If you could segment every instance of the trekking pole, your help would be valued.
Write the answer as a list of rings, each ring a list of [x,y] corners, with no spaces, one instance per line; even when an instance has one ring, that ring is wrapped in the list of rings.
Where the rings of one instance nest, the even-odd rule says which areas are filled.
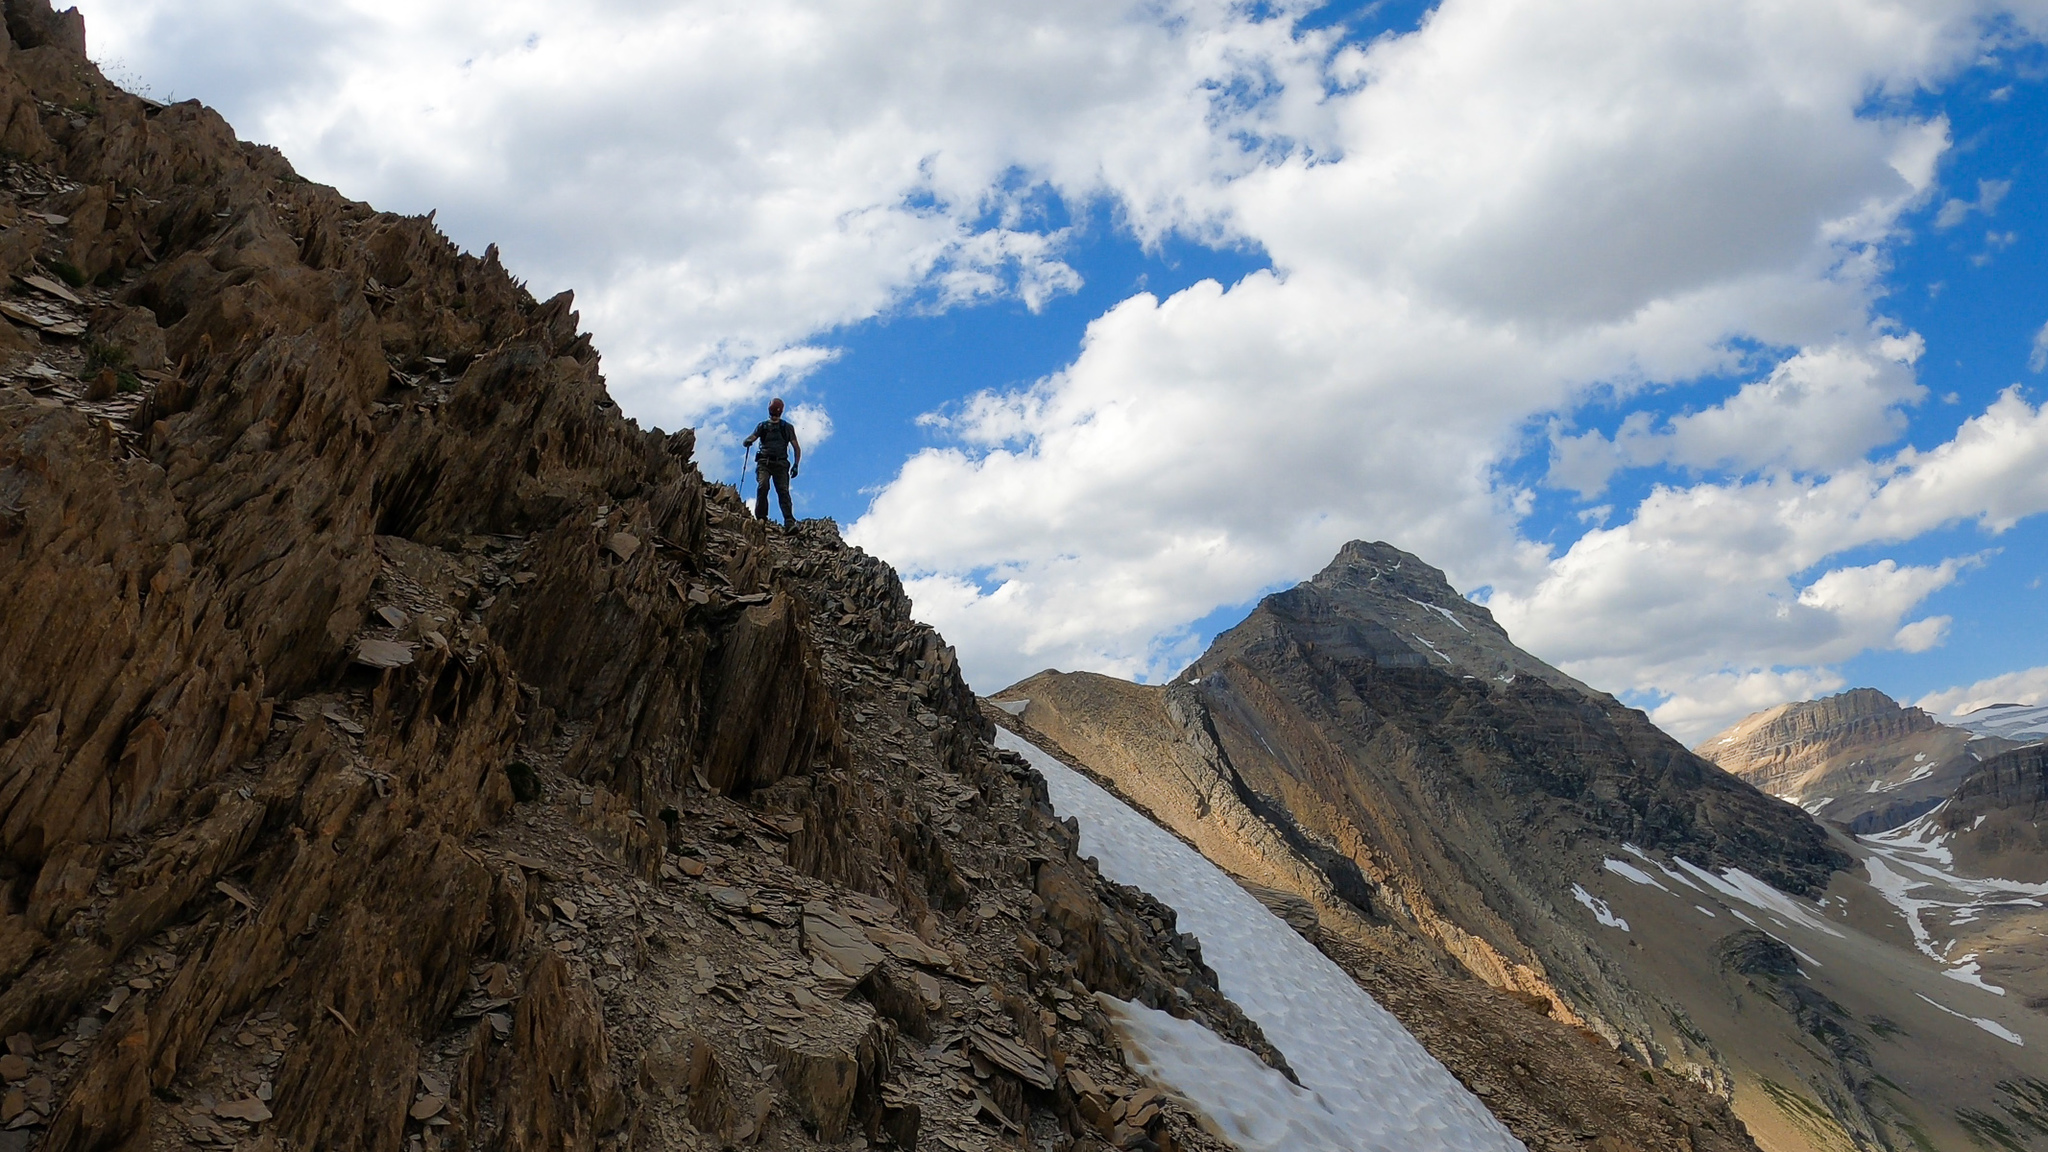
[[[751,450],[743,447],[743,452],[742,467],[739,479],[735,483],[735,490],[744,500],[744,490],[743,486],[748,456]]]

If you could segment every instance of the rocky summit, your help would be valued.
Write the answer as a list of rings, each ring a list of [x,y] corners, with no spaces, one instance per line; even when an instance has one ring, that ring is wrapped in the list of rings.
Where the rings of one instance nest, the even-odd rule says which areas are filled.
[[[1709,1148],[1728,1130],[1701,1101],[1731,1106],[1750,1138],[1768,1150],[1961,1148],[2004,1132],[2022,1149],[2044,1131],[2046,1022],[2002,982],[1944,918],[2023,928],[1995,907],[2032,901],[2018,886],[1976,888],[1955,875],[1952,905],[1928,888],[1950,832],[1869,844],[1687,751],[1635,710],[1520,651],[1484,607],[1462,597],[1432,565],[1385,543],[1352,542],[1316,577],[1268,597],[1169,685],[1047,671],[996,694],[996,719],[1031,735],[1172,829],[1341,963],[1463,1079],[1508,1089],[1517,1133],[1530,1148],[1573,1148],[1589,1131],[1640,1148]],[[1859,741],[1930,738],[1931,719],[1857,695],[1824,708],[1778,710],[1719,747],[1747,749],[1767,785],[1837,770],[1890,780],[1854,762]],[[1972,806],[1955,809],[1987,834],[1984,850],[2032,851],[2038,773],[2002,760],[1973,777]],[[1600,1059],[1618,1055],[1655,1090],[1646,1098],[1599,1085]],[[1593,1042],[1522,1061],[1517,1048],[1571,1032]],[[1560,1092],[1547,1094],[1516,1069],[1540,1066]]]
[[[1042,778],[1001,753],[944,640],[913,620],[896,575],[819,522],[772,532],[694,466],[692,434],[640,429],[614,406],[568,295],[536,301],[496,257],[459,252],[425,219],[384,214],[304,178],[194,102],[162,106],[119,91],[86,61],[78,13],[7,0],[0,85],[0,629],[0,1149],[574,1149],[774,1147],[1225,1149],[1183,1097],[1162,1093],[1130,1070],[1098,994],[1203,1022],[1273,1068],[1286,1062],[1227,1000],[1166,906],[1101,878],[1045,804]]]

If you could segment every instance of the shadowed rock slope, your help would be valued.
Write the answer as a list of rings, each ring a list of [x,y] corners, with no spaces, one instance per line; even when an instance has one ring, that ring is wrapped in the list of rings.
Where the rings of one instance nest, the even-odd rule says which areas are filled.
[[[2010,750],[1982,761],[1957,783],[1947,802],[1935,816],[1934,824],[1945,835],[1957,868],[1966,875],[1993,875],[2023,883],[2048,883],[2048,830],[2043,830],[2042,819],[2048,816],[2048,742]]]
[[[1091,994],[1099,990],[1196,1018],[1281,1065],[1176,934],[1172,910],[1102,880],[1051,816],[1037,775],[999,755],[944,642],[920,623],[890,569],[841,543],[829,522],[771,536],[692,464],[693,435],[640,430],[613,406],[568,296],[537,302],[497,262],[460,253],[424,219],[386,215],[305,180],[196,103],[159,107],[115,90],[82,57],[83,25],[35,0],[9,0],[0,57],[0,361],[0,982],[0,1148],[539,1149],[990,1145],[1222,1148],[1184,1103],[1136,1082]]]

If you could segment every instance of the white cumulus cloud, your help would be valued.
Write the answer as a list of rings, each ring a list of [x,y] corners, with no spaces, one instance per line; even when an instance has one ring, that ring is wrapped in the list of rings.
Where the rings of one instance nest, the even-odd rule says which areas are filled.
[[[570,4],[514,0],[84,0],[95,58],[162,97],[204,96],[247,135],[281,147],[305,174],[397,211],[440,208],[439,223],[474,249],[492,240],[542,294],[574,287],[621,401],[633,414],[674,427],[753,401],[831,354],[819,341],[833,329],[903,306],[946,307],[1010,295],[1035,308],[1079,283],[1062,254],[1069,237],[1033,209],[1041,189],[1079,203],[1114,195],[1127,222],[1147,237],[1176,226],[1213,231],[1215,185],[1257,163],[1265,137],[1312,129],[1324,36],[1293,37],[1289,3],[1267,20],[1228,0],[928,4],[885,0],[707,0]],[[1243,101],[1233,93],[1271,89],[1271,98]]]
[[[1951,616],[1941,615],[1921,619],[1901,627],[1894,636],[1893,641],[1895,647],[1908,652],[1923,652],[1942,645],[1946,639],[1953,620]]]

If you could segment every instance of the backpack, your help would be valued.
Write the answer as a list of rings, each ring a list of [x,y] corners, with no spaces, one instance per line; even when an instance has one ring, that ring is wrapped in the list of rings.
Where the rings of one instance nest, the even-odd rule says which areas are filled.
[[[780,419],[772,419],[761,422],[754,431],[758,440],[757,461],[769,463],[786,463],[791,427],[788,422]]]

